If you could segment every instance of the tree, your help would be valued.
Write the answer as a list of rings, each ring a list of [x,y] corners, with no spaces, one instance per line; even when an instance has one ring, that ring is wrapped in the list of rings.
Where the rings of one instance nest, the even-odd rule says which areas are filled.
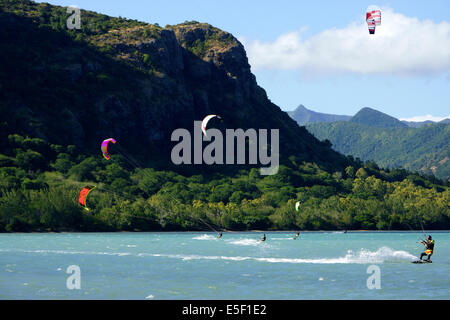
[[[46,161],[43,156],[39,153],[35,151],[29,150],[26,151],[18,151],[18,153],[16,156],[16,162],[19,167],[24,169],[33,171],[38,170],[44,170],[48,167]]]
[[[363,168],[359,168],[356,173],[356,177],[359,178],[367,178],[368,176],[368,175],[367,171]]]
[[[353,166],[349,166],[345,168],[345,172],[348,177],[353,178],[355,177],[355,168]]]
[[[97,159],[93,157],[89,157],[84,160],[80,163],[72,167],[68,172],[70,176],[77,180],[82,181],[94,180],[95,179],[93,173],[97,168],[99,164]]]

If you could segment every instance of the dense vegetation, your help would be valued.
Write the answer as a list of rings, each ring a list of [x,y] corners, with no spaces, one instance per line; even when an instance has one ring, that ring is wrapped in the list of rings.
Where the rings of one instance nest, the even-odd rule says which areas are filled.
[[[312,163],[298,163],[296,157],[291,157],[289,165],[282,165],[278,174],[271,176],[260,176],[258,168],[243,169],[232,176],[218,173],[185,176],[169,170],[161,171],[140,167],[138,161],[125,153],[119,154],[111,147],[112,160],[108,161],[99,154],[87,155],[73,145],[65,146],[49,144],[41,139],[24,137],[14,134],[8,136],[7,145],[0,156],[0,231],[65,230],[99,231],[134,230],[189,230],[306,229],[310,230],[327,229],[446,229],[450,227],[449,211],[450,189],[438,181],[399,169],[389,171],[380,170],[372,161],[357,167],[349,166],[342,172],[328,173]],[[76,202],[78,193],[85,184],[98,186],[89,195],[87,204],[91,211],[87,211]],[[299,211],[294,210],[296,201],[300,201]]]
[[[417,229],[424,228],[449,229],[449,186],[444,182],[401,169],[383,171],[373,162],[364,163],[333,151],[328,141],[320,142],[269,101],[263,89],[257,86],[242,46],[229,34],[205,24],[190,22],[165,28],[122,18],[115,18],[82,10],[82,30],[67,30],[65,26],[67,15],[65,8],[23,0],[0,0],[0,50],[6,58],[0,60],[0,231],[56,231],[69,230],[92,231],[140,230],[287,229]],[[210,113],[220,113],[227,128],[280,128],[280,168],[277,175],[260,177],[258,168],[245,166],[173,166],[168,159],[170,135],[174,128],[190,128],[193,122]],[[120,142],[111,148],[111,161],[104,160],[99,151],[100,140],[115,137]],[[85,185],[97,185],[87,198],[89,212],[77,203],[78,192]],[[297,201],[302,201],[298,212],[294,209]]]
[[[98,149],[98,140],[111,135],[128,145],[134,144],[133,151],[144,149],[139,142],[144,137],[149,137],[144,150],[158,150],[162,156],[170,153],[167,142],[175,128],[192,128],[193,120],[201,120],[208,113],[220,114],[228,128],[280,128],[280,138],[283,151],[300,155],[303,159],[323,165],[345,167],[348,162],[344,157],[318,141],[303,128],[296,126],[294,121],[269,101],[263,89],[258,87],[248,64],[243,46],[229,34],[205,24],[189,22],[165,28],[124,19],[110,17],[82,10],[82,30],[64,30],[64,22],[68,15],[64,8],[24,0],[18,1],[0,0],[0,50],[9,58],[0,60],[0,134],[5,137],[13,133],[39,138],[62,145],[76,145],[92,151]],[[206,50],[205,57],[197,57],[194,52],[201,53]]]
[[[369,108],[363,108],[352,117],[318,113],[307,109],[301,104],[297,109],[289,113],[298,124],[306,126],[309,132],[320,140],[331,142],[336,151],[359,158],[364,161],[371,160],[376,161],[380,166],[394,168],[403,168],[420,172],[446,180],[450,179],[450,127],[448,127],[448,120],[444,120],[438,123],[427,121],[418,123],[402,121],[376,110]]]
[[[407,127],[407,125],[401,121],[391,116],[371,108],[365,107],[358,111],[354,116],[349,119],[349,122],[357,123],[371,126],[384,128],[397,127]]]
[[[345,154],[350,154],[365,160],[373,160],[383,167],[402,167],[409,170],[419,170],[426,174],[433,174],[437,177],[446,180],[450,179],[450,124],[426,124],[419,128],[401,127],[377,127],[346,121],[348,122],[320,123],[307,124],[307,129],[320,140],[329,140],[335,150]]]

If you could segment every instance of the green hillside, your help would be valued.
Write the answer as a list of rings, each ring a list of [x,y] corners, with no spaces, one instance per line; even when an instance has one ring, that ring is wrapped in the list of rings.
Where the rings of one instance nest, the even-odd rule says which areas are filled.
[[[82,30],[66,30],[67,8],[25,1],[0,0],[0,50],[3,54],[0,65],[0,232],[31,231],[203,230],[220,229],[240,230],[257,229],[406,229],[415,228],[446,229],[450,227],[448,204],[450,194],[449,185],[434,178],[400,169],[382,170],[372,162],[364,163],[334,151],[328,141],[321,142],[270,101],[252,73],[243,45],[230,34],[206,23],[190,22],[164,27],[122,18],[115,18],[82,10]],[[280,166],[277,175],[262,176],[256,165],[174,165],[169,158],[172,148],[171,133],[178,128],[187,128],[192,133],[193,122],[211,113],[221,115],[223,122],[216,125],[222,132],[227,128],[280,129]],[[100,151],[100,141],[113,136],[119,143],[111,147],[111,160],[104,159]],[[95,185],[87,200],[88,211],[78,204],[77,196],[82,186]],[[294,209],[296,201],[301,201],[298,212]]]
[[[347,159],[316,139],[269,100],[264,90],[258,86],[249,66],[244,48],[232,35],[205,23],[189,22],[164,28],[158,26],[121,18],[113,18],[92,12],[82,10],[82,30],[66,30],[66,8],[27,1],[13,1],[1,0],[0,4],[2,29],[0,33],[2,50],[6,58],[0,61],[0,84],[2,88],[2,100],[0,118],[0,134],[17,133],[67,145],[72,144],[92,152],[98,150],[98,141],[109,136],[114,136],[135,153],[141,153],[141,159],[154,159],[156,148],[162,164],[169,162],[171,133],[177,128],[192,128],[194,120],[201,120],[209,113],[220,114],[224,120],[224,126],[231,128],[280,128],[280,153],[286,158],[294,153],[301,160],[316,162],[331,169],[337,165],[342,168],[349,164]]]
[[[351,122],[337,122],[333,123],[317,123],[308,125],[307,129],[320,140],[329,140],[332,144],[334,149],[342,153],[366,160],[373,160],[383,167],[402,167],[409,170],[419,171],[428,174],[433,174],[437,177],[445,180],[450,179],[450,126],[446,124],[430,124],[424,125],[419,128],[401,127],[377,127]]]
[[[407,126],[406,124],[397,119],[379,111],[369,108],[365,107],[356,113],[349,121],[350,122],[377,127],[384,128],[406,128]]]

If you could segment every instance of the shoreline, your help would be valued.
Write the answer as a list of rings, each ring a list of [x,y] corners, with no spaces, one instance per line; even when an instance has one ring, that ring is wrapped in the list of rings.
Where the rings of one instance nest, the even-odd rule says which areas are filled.
[[[285,233],[287,234],[300,232],[300,234],[305,233],[343,233],[341,234],[350,233],[422,233],[449,233],[450,231],[449,229],[439,230],[366,230],[362,229],[360,230],[348,230],[345,232],[342,230],[277,230],[257,230],[235,231],[228,230],[224,231],[219,231],[217,232],[208,230],[198,231],[59,231],[42,231],[20,232],[0,232],[0,235],[5,234],[71,234],[75,233],[80,234],[105,233],[132,233],[136,234],[141,233],[206,233],[217,234],[218,232],[227,233],[268,233],[266,234],[275,233]]]

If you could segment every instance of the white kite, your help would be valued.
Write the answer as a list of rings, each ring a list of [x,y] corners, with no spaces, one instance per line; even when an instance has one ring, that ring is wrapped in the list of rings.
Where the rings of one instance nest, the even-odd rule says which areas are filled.
[[[206,128],[209,121],[211,119],[215,117],[218,117],[216,118],[221,119],[221,117],[217,115],[207,115],[202,121],[201,127],[203,132],[205,136],[207,136],[206,132]]]

